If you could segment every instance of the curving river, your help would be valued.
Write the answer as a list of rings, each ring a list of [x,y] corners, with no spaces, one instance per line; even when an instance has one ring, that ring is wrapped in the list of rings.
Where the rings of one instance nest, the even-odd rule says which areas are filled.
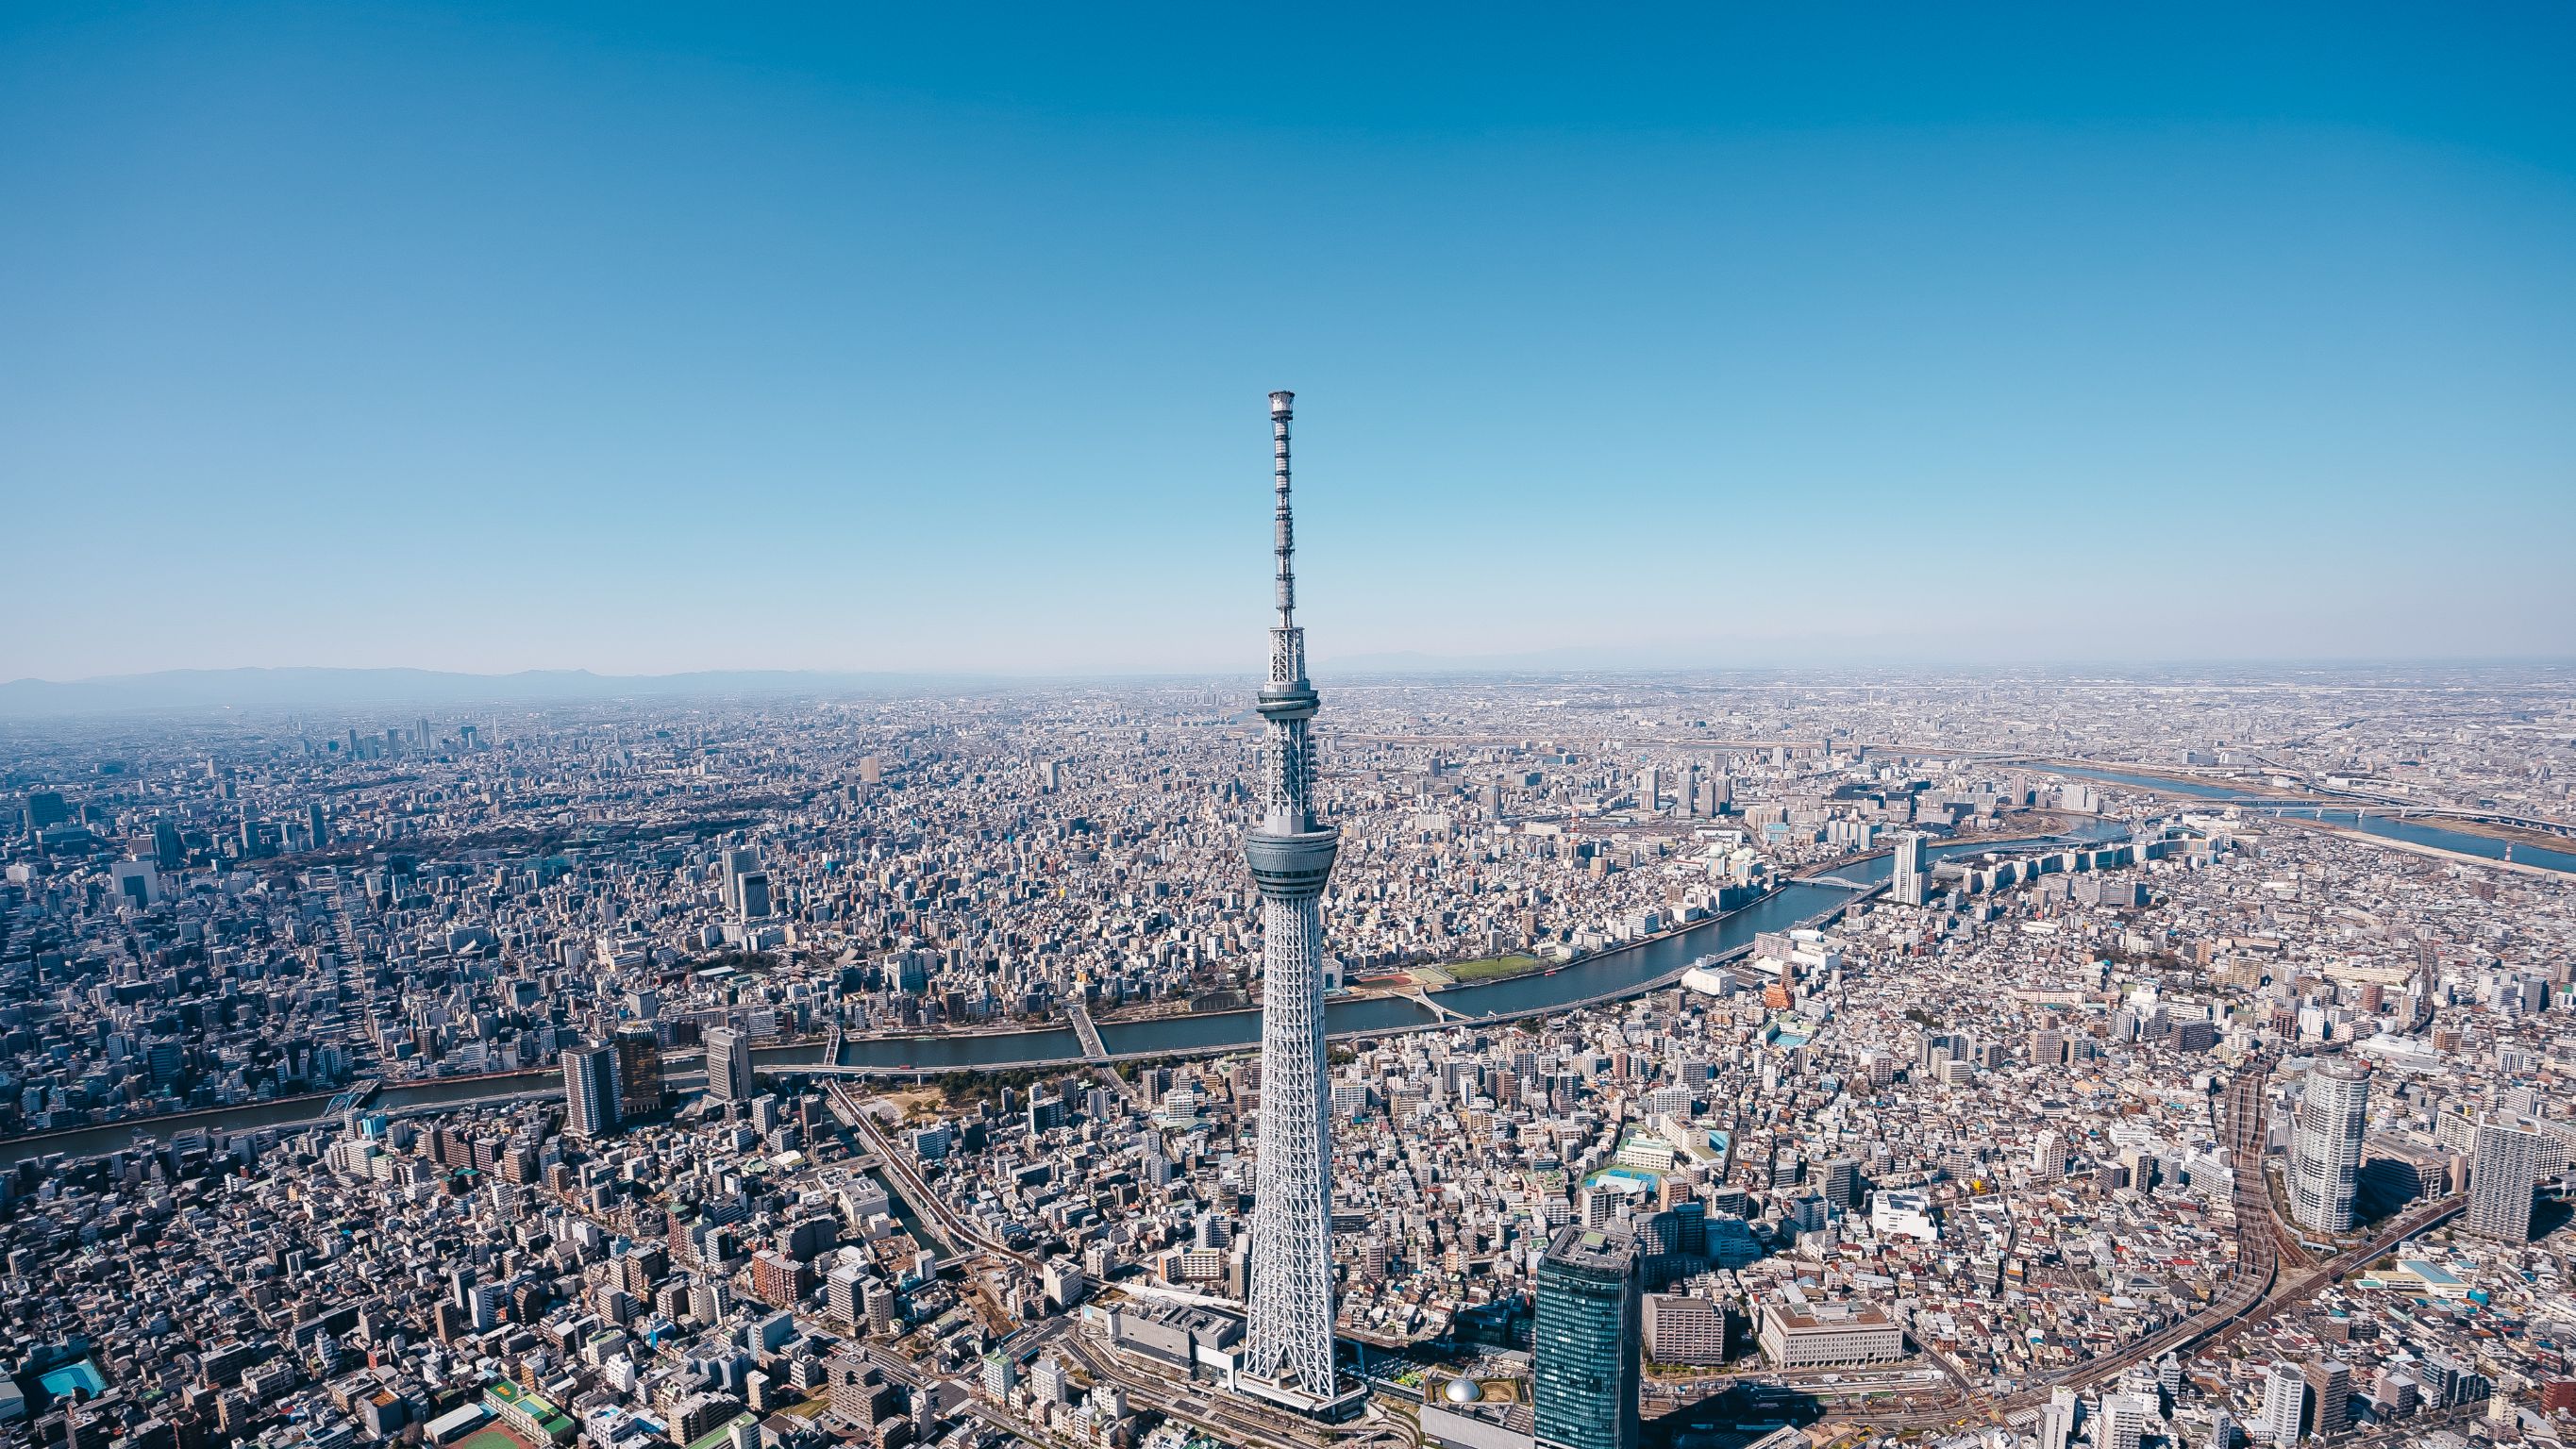
[[[1853,898],[1853,889],[1796,881],[1751,906],[1652,940],[1592,956],[1551,971],[1441,991],[1436,1000],[1450,1012],[1476,1019],[1526,1015],[1631,990],[1680,970],[1697,958],[1749,948],[1760,933],[1796,927],[1832,913]],[[842,1066],[893,1069],[1009,1068],[1079,1060],[1082,1051],[1070,1028],[1032,1032],[869,1039],[844,1042],[839,1062]],[[1260,1012],[1246,1010],[1100,1025],[1103,1046],[1111,1056],[1150,1055],[1253,1046],[1259,1039]],[[1408,999],[1377,997],[1328,1003],[1327,1026],[1333,1036],[1356,1036],[1431,1026],[1434,1015]],[[1933,859],[1976,854],[2001,847],[2030,848],[2040,842],[2024,839],[2006,842],[1958,841],[1930,848]],[[2114,822],[2091,822],[2073,834],[2051,838],[2071,844],[2123,839],[2125,828]],[[1882,855],[1838,871],[1841,878],[1877,884],[1893,869],[1890,857]]]
[[[1585,958],[1550,971],[1446,990],[1436,997],[1447,1010],[1472,1019],[1510,1019],[1631,991],[1677,972],[1698,958],[1747,950],[1760,933],[1802,926],[1834,913],[1857,894],[1852,887],[1795,881],[1751,906],[1658,938]],[[843,1042],[841,1066],[923,1071],[1068,1065],[1084,1060],[1080,1043],[1071,1028],[865,1039]],[[131,1146],[139,1130],[159,1139],[194,1130],[238,1131],[318,1121],[329,1099],[313,1096],[114,1123],[0,1142],[0,1166],[52,1152],[87,1157]],[[1258,1009],[1101,1025],[1102,1044],[1112,1056],[1173,1054],[1256,1046],[1261,1026]],[[389,1085],[367,1107],[390,1111],[560,1092],[560,1073],[543,1069],[502,1075]],[[1330,1034],[1344,1038],[1433,1026],[1433,1014],[1409,999],[1363,998],[1329,1003],[1326,1020]],[[816,1064],[820,1045],[807,1043],[754,1049],[756,1067],[772,1073]],[[2005,841],[1956,841],[1930,848],[1933,859],[2041,846],[2043,840],[2023,838]],[[2079,845],[2122,838],[2125,829],[2114,822],[2088,822],[2081,830],[2046,840]],[[1839,878],[1873,885],[1885,879],[1893,866],[1885,854],[1838,870]]]

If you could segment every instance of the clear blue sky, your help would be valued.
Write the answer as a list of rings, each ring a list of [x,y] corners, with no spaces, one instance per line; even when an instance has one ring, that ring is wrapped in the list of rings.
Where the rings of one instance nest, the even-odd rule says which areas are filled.
[[[677,8],[85,5],[0,7],[0,678],[236,665],[1254,670],[1263,656],[1269,388],[1298,390],[1303,600],[1317,659],[1585,650],[1671,664],[2576,654],[2576,6],[2538,5],[1645,9],[1236,6]]]

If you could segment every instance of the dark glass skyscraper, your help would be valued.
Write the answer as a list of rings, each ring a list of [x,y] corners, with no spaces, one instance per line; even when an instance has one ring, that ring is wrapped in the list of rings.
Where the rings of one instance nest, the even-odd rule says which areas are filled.
[[[1630,1236],[1576,1226],[1562,1228],[1541,1260],[1536,1283],[1535,1380],[1536,1441],[1541,1449],[1635,1449],[1639,1439],[1641,1297],[1636,1244]]]
[[[620,1088],[620,1118],[635,1121],[659,1113],[664,1105],[664,1086],[658,1037],[652,1024],[632,1021],[618,1026],[613,1037]]]

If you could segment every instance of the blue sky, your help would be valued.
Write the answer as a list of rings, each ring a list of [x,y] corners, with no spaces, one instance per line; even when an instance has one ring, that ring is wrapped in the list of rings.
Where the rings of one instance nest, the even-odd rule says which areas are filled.
[[[1320,664],[1399,652],[1721,665],[2576,654],[2576,13],[2568,6],[1621,9],[1607,22],[1553,7],[781,8],[27,5],[0,8],[0,515],[9,519],[0,678],[236,665],[1144,671],[1258,668],[1264,628],[1269,388],[1298,391],[1302,611]]]

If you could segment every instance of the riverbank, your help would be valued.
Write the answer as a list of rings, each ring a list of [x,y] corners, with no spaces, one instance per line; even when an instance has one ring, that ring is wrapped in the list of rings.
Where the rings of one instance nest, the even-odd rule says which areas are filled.
[[[2038,762],[2035,768],[2054,773],[2134,785],[2139,782],[2170,787],[2176,793],[2218,792],[2227,795],[2273,799],[2286,803],[2312,801],[2332,792],[2287,789],[2272,784],[2270,770],[2258,770],[2252,779],[2236,772],[2238,766],[2219,773],[2193,773],[2165,767],[2063,759]]]
[[[2506,839],[2474,822],[2447,817],[2403,814],[2404,807],[2357,799],[2346,802],[2283,800],[2278,806],[2231,786],[2067,765],[2043,765],[2034,767],[2066,777],[2093,780],[2188,801],[2243,809],[2256,819],[2281,819],[2348,829],[2373,839],[2397,841],[2498,866],[2535,866],[2558,875],[2576,874],[2576,842],[2540,843],[2532,838]],[[2504,860],[2509,849],[2520,854],[2514,861]]]
[[[2367,831],[2354,826],[2291,815],[2267,816],[2272,822],[2415,855],[2539,878],[2564,881],[2567,877],[2567,871],[2495,858],[2479,854],[2456,851]]]
[[[2509,844],[2562,852],[2576,848],[2576,838],[2498,822],[2452,817],[2438,817],[2449,828],[2498,840]]]

